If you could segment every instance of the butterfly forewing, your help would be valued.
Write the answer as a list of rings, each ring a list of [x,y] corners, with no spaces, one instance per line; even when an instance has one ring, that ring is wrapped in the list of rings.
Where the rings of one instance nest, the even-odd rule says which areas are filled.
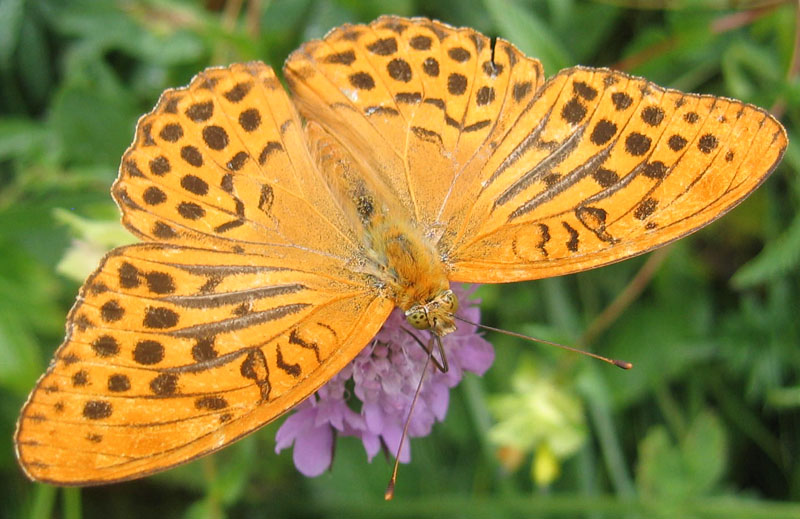
[[[263,425],[309,395],[346,364],[374,336],[391,308],[391,303],[374,297],[352,279],[317,274],[293,268],[282,258],[152,244],[131,246],[111,252],[84,286],[67,322],[67,337],[22,412],[16,438],[20,462],[34,479],[63,484],[89,484],[121,480],[161,470],[216,450]]]
[[[651,250],[695,230],[724,214],[760,185],[780,161],[786,146],[786,134],[780,124],[763,110],[729,99],[681,93],[611,70],[580,67],[564,71],[551,79],[483,166],[479,184],[456,183],[454,190],[478,192],[468,204],[458,232],[453,228],[452,279],[477,282],[495,282],[539,278],[585,270]],[[458,216],[464,211],[455,201],[447,210]]]
[[[288,58],[284,71],[301,113],[306,117],[322,123],[365,165],[365,174],[374,175],[389,187],[394,196],[418,222],[434,229],[440,221],[439,212],[448,197],[462,197],[451,190],[464,165],[474,161],[485,161],[491,136],[504,135],[541,85],[543,79],[541,66],[537,60],[526,57],[504,40],[493,42],[471,29],[457,29],[431,20],[382,17],[370,25],[346,26],[333,30],[324,40],[307,43]]]

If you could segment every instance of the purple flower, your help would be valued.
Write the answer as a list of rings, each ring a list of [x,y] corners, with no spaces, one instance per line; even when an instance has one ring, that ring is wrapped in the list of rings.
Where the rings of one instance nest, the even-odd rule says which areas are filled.
[[[360,438],[370,461],[384,447],[392,456],[396,453],[408,413],[428,355],[402,328],[409,329],[427,346],[430,333],[412,329],[406,322],[403,312],[396,308],[376,336],[355,359],[318,391],[295,408],[276,433],[276,453],[294,444],[293,459],[298,471],[309,477],[320,475],[331,466],[336,436],[354,436]],[[409,430],[399,457],[401,462],[408,463],[411,457],[409,438],[429,435],[434,423],[445,418],[449,402],[449,390],[458,384],[465,370],[482,375],[494,361],[493,347],[478,334],[475,326],[459,322],[457,330],[442,339],[449,370],[443,374],[430,362],[409,426]],[[473,290],[465,287],[452,286],[460,304],[458,315],[477,323],[480,317],[477,299],[470,299]],[[353,410],[360,405],[360,412]],[[438,350],[433,353],[438,359]]]

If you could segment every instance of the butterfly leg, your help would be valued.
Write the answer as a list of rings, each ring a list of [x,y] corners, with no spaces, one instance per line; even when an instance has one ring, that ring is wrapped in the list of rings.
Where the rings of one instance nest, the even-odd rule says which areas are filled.
[[[441,338],[437,335],[432,335],[426,346],[420,339],[409,330],[405,328],[400,328],[415,340],[418,345],[428,354],[435,367],[442,373],[446,373],[449,369],[446,355],[441,342]],[[433,343],[435,342],[441,358],[441,361],[433,355]]]

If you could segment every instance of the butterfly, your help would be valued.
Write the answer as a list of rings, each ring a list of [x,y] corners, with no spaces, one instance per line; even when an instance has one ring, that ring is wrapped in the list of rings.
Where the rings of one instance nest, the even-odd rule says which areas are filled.
[[[443,336],[455,330],[453,282],[502,283],[575,273],[641,254],[691,233],[727,212],[760,185],[779,163],[788,142],[784,128],[764,110],[727,98],[681,93],[608,68],[573,67],[545,80],[541,64],[502,39],[493,41],[475,31],[425,19],[387,16],[366,25],[344,25],[294,51],[283,67],[291,98],[271,68],[257,61],[199,72],[188,87],[165,91],[153,111],[141,118],[112,190],[124,223],[143,242],[112,250],[85,282],[67,319],[66,338],[21,411],[15,438],[18,460],[30,479],[62,485],[91,485],[142,477],[211,453],[267,424],[315,392],[368,345],[395,306],[405,311],[410,325]]]

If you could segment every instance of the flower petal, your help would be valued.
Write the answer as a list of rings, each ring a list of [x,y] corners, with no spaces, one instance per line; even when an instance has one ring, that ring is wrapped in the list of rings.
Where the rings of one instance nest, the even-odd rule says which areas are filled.
[[[379,434],[384,427],[384,414],[381,406],[376,403],[368,402],[364,402],[362,409],[362,414],[365,419],[365,423],[368,431]]]
[[[276,433],[276,443],[275,452],[278,453],[282,450],[292,445],[294,441],[312,427],[316,414],[316,407],[306,405],[305,402],[300,404],[295,412],[285,420]]]
[[[397,450],[402,434],[402,427],[393,424],[386,427],[381,435],[382,438],[392,456],[397,455]],[[408,436],[406,436],[403,441],[402,449],[400,451],[399,461],[402,463],[409,463],[411,459],[410,445]]]
[[[365,432],[362,435],[362,444],[363,444],[369,461],[371,462],[373,458],[380,450],[381,445],[380,438],[378,435]]]
[[[428,435],[435,423],[445,418],[449,402],[449,390],[460,382],[465,370],[483,374],[494,361],[494,352],[491,345],[477,334],[477,327],[460,323],[456,332],[442,339],[450,369],[444,374],[429,364],[428,353],[418,344],[432,345],[429,331],[414,331],[417,341],[405,331],[407,324],[403,312],[397,308],[390,316],[373,341],[359,353],[352,362],[318,391],[315,397],[301,404],[279,429],[276,438],[276,452],[294,444],[293,458],[298,470],[308,476],[320,475],[331,464],[336,435],[357,437],[361,440],[369,461],[384,447],[395,455],[405,422],[410,420],[399,458],[403,464],[411,461],[410,438]],[[470,298],[474,289],[454,284],[453,289],[462,304],[460,314],[475,322],[479,321],[480,312],[476,305],[478,300]],[[416,407],[409,418],[410,406],[426,363],[430,370],[425,377]]]
[[[333,429],[329,426],[324,426],[311,429],[301,436],[296,438],[293,453],[293,460],[295,465],[300,472],[306,476],[313,477],[320,475],[331,466],[333,454],[333,444],[334,438]]]
[[[431,388],[428,404],[431,410],[439,421],[443,421],[446,415],[449,404],[449,392],[447,389],[440,386],[436,386]]]
[[[466,341],[461,349],[459,358],[461,366],[466,370],[470,371],[479,375],[483,375],[493,363],[495,354],[492,345],[480,336],[473,336],[470,340]]]

